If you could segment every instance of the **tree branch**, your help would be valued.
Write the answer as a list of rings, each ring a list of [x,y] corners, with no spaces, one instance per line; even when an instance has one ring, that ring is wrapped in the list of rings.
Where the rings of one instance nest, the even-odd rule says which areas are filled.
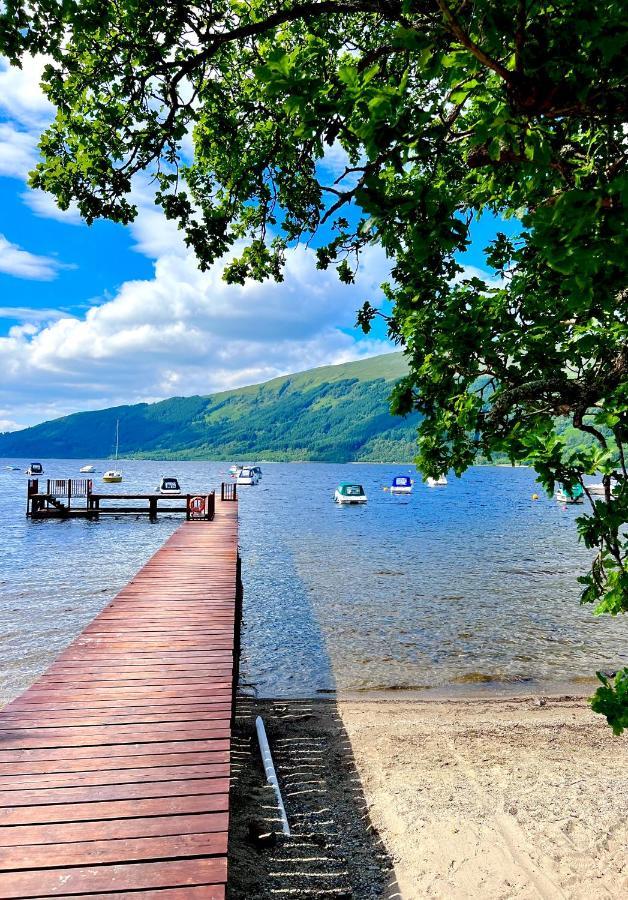
[[[464,30],[445,0],[437,0],[438,5],[442,12],[450,30],[464,47],[465,47],[486,67],[497,73],[509,86],[513,84],[512,73],[508,71],[505,67],[491,57],[474,42]]]

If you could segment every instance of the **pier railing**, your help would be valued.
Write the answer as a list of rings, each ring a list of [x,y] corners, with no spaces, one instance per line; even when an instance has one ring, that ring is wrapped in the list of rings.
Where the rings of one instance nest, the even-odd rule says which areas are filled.
[[[227,483],[223,482],[221,484],[221,501],[237,501],[237,488],[236,483],[232,482]]]
[[[92,488],[93,484],[92,479],[47,479],[47,486],[46,493],[51,496],[68,498],[75,497],[88,497],[92,492]]]

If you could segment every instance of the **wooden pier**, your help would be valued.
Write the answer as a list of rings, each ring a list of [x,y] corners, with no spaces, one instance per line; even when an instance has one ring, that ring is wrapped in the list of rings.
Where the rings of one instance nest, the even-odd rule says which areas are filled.
[[[158,514],[185,514],[187,519],[204,519],[209,521],[213,518],[215,506],[215,492],[196,494],[180,494],[105,492],[94,492],[92,479],[47,479],[45,488],[39,486],[39,479],[29,479],[27,490],[27,517],[35,519],[86,518],[96,518],[102,515],[146,515],[155,520]],[[236,500],[236,486],[230,484],[221,486],[221,500]]]
[[[237,542],[237,503],[226,500],[216,504],[214,521],[184,522],[158,552],[29,689],[0,712],[0,898],[88,897],[145,900],[223,900],[226,886],[231,724],[237,672],[241,594]]]

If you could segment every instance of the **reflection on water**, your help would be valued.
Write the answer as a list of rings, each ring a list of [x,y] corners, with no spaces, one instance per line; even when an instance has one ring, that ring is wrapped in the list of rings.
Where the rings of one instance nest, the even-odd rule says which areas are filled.
[[[409,471],[407,467],[265,464],[262,484],[240,490],[241,540],[245,592],[242,679],[266,696],[312,695],[317,692],[489,686],[585,681],[596,668],[615,668],[624,661],[628,622],[592,616],[590,609],[579,607],[576,576],[587,568],[588,554],[576,541],[573,507],[564,508],[544,497],[533,503],[534,474],[527,469],[477,468],[442,489],[417,485],[412,496],[392,496],[383,490],[393,475]],[[29,522],[24,517],[26,476],[0,469],[0,518],[4,540],[0,569],[0,664],[3,675],[0,700],[16,694],[27,685],[156,550],[182,519],[104,518],[99,522]],[[177,475],[185,492],[216,486],[226,475],[227,463],[125,461],[125,482],[114,491],[152,490],[162,474]],[[370,499],[366,507],[338,508],[332,501],[334,486],[341,480],[361,480]],[[77,475],[82,461],[48,461],[45,478]],[[29,461],[0,460],[25,467]]]

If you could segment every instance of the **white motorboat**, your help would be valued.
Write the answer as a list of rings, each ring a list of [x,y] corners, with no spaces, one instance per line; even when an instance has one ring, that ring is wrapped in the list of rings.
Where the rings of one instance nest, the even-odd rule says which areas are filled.
[[[108,483],[118,483],[122,482],[123,478],[122,472],[116,468],[114,468],[107,471],[103,474],[103,482]],[[119,441],[119,418],[116,422],[116,437],[115,462],[117,463],[118,459]]]
[[[426,484],[431,487],[438,486],[446,486],[448,483],[446,476],[442,474],[436,478],[431,477],[431,476],[426,479]]]
[[[253,467],[243,467],[238,473],[236,477],[236,485],[248,485],[250,486],[259,484],[259,478],[257,473]]]
[[[95,468],[93,465],[89,464],[84,466],[80,467],[79,472],[85,474],[90,474],[95,472]]]
[[[361,484],[342,482],[337,487],[334,494],[334,501],[339,504],[344,505],[365,504],[368,499]]]
[[[181,494],[180,486],[178,480],[174,477],[165,476],[161,478],[160,483],[157,489],[158,493],[168,496],[177,496]]]
[[[391,493],[408,494],[412,492],[413,486],[413,479],[408,476],[395,476],[389,490]]]
[[[586,486],[587,491],[592,495],[601,496],[605,496],[605,487],[603,483],[594,483]]]
[[[20,471],[20,467],[18,466],[11,465],[8,465],[4,466],[4,469],[10,471]]]
[[[44,474],[43,465],[39,462],[31,462],[31,463],[26,470],[26,474],[30,476],[39,476]]]

